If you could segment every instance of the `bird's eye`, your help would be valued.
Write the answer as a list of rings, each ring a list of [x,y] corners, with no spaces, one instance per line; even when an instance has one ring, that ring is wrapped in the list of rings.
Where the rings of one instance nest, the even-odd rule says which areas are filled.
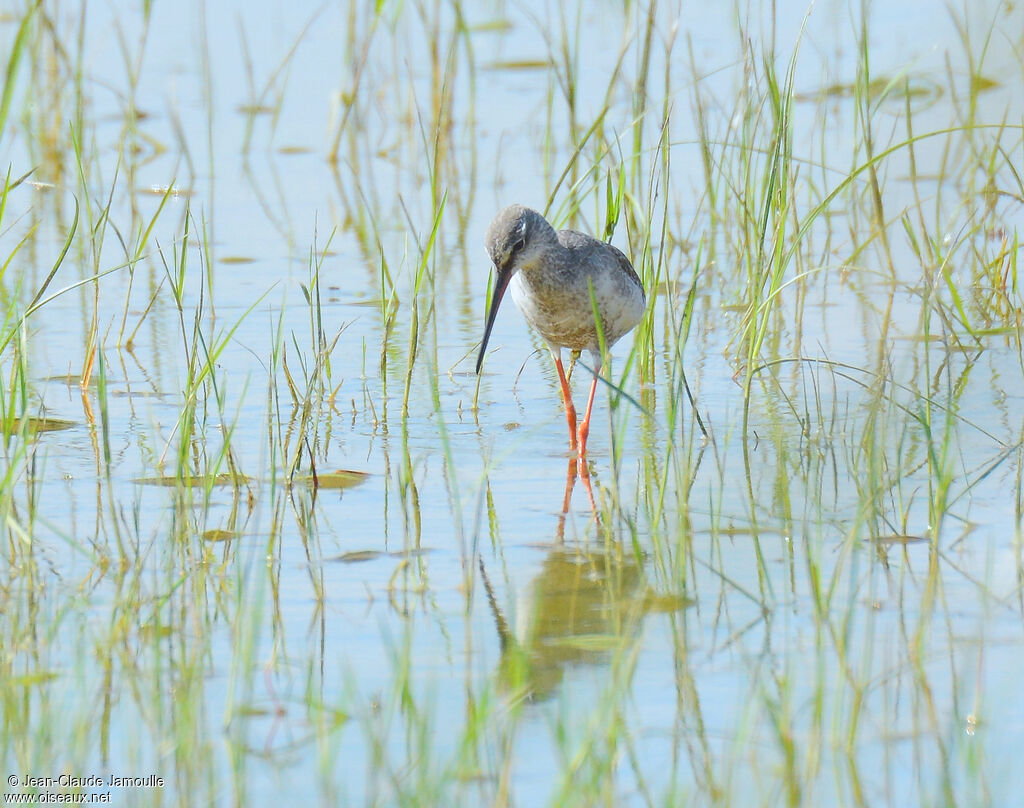
[[[525,245],[526,241],[526,221],[519,221],[513,229],[511,233],[510,246],[510,254],[518,253]]]

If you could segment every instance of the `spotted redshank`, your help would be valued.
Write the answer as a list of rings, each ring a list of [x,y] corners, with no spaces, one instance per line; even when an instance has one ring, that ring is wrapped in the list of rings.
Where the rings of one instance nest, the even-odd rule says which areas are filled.
[[[646,299],[642,284],[628,258],[616,247],[574,230],[555,231],[540,213],[520,205],[511,205],[496,216],[486,233],[486,247],[495,267],[496,279],[477,364],[479,374],[487,345],[502,297],[507,288],[528,323],[545,339],[556,365],[570,434],[570,447],[584,457],[601,362],[601,337],[608,348],[638,324],[645,311]],[[593,357],[594,370],[585,415],[577,430],[577,418],[560,353],[564,347],[577,354],[586,348]]]

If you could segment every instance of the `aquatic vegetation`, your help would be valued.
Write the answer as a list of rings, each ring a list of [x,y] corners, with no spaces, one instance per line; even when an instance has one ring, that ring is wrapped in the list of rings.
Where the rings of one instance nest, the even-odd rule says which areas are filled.
[[[1019,220],[1024,204],[1021,9],[1001,2],[916,9],[852,3],[788,5],[356,3],[288,13],[246,5],[66,4],[40,0],[1,14],[0,155],[0,423],[3,427],[0,699],[8,792],[104,792],[129,803],[802,805],[1007,804],[1019,791],[1015,674],[1022,657],[1022,360]],[[568,453],[555,370],[516,317],[495,321],[484,377],[473,372],[489,295],[484,233],[493,215],[515,201],[536,208],[554,225],[592,233],[628,254],[646,293],[644,315],[604,362],[585,466]],[[585,360],[569,373],[577,392],[592,381]]]

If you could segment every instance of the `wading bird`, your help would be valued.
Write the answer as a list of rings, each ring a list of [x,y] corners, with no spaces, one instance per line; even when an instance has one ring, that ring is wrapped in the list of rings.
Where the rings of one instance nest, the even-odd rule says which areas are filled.
[[[520,205],[513,205],[500,212],[487,229],[486,246],[497,273],[476,369],[479,374],[494,321],[505,291],[510,288],[512,297],[528,323],[540,334],[549,347],[557,369],[570,435],[570,447],[584,457],[601,361],[601,342],[608,348],[638,324],[647,304],[642,284],[628,258],[616,247],[574,230],[555,231],[540,213]],[[561,357],[563,347],[575,354],[587,349],[593,357],[594,373],[584,417],[577,430],[577,418]]]

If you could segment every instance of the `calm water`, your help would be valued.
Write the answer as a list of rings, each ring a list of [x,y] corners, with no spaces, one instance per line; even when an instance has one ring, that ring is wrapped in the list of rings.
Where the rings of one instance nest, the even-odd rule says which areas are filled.
[[[56,5],[34,24],[0,146],[14,177],[37,170],[9,195],[0,233],[2,260],[35,228],[3,276],[4,299],[25,307],[57,258],[79,202],[79,233],[49,292],[121,265],[160,210],[139,262],[54,298],[28,320],[24,351],[33,411],[75,423],[38,437],[31,466],[10,442],[9,562],[4,578],[4,755],[8,773],[160,775],[165,788],[114,791],[114,804],[201,803],[445,804],[586,802],[578,783],[607,770],[613,804],[1005,804],[1023,786],[1013,751],[1024,735],[1014,673],[1024,658],[1019,552],[1021,357],[1017,332],[997,327],[970,346],[923,340],[922,266],[900,224],[903,211],[925,218],[946,245],[967,243],[985,176],[959,169],[994,140],[930,138],[916,144],[916,187],[906,149],[879,165],[894,268],[886,266],[864,214],[842,204],[806,233],[809,281],[786,292],[765,359],[826,358],[867,372],[787,361],[755,383],[746,438],[736,342],[745,273],[733,265],[734,222],[712,222],[696,122],[699,93],[715,142],[740,137],[739,98],[753,90],[742,40],[774,47],[783,74],[808,9],[703,3],[657,6],[640,159],[655,167],[662,109],[672,104],[667,195],[672,248],[664,272],[685,291],[656,295],[654,322],[657,378],[643,390],[632,371],[622,384],[650,413],[622,401],[610,418],[607,388],[600,391],[590,445],[597,520],[580,479],[563,514],[569,456],[553,367],[510,303],[499,313],[482,381],[473,372],[489,275],[482,235],[495,211],[514,200],[542,208],[581,137],[608,103],[604,130],[629,158],[639,123],[633,104],[648,9],[604,2],[562,14],[554,5],[518,3],[466,7],[461,35],[452,5],[362,8],[154,4],[147,28],[141,8],[124,4]],[[1021,121],[1021,11],[992,2],[949,11],[944,3],[876,5],[869,14],[871,75],[915,88],[873,104],[876,152],[905,138],[907,106],[917,133],[964,125],[972,57],[986,82],[970,112],[976,125]],[[793,149],[805,185],[824,194],[864,160],[851,86],[858,72],[860,9],[820,1],[806,19],[796,70]],[[192,472],[225,471],[224,432],[247,487],[217,486],[182,506],[173,488],[137,483],[175,472],[197,315],[216,366],[184,452]],[[685,359],[689,383],[713,438],[704,450],[688,403],[673,428],[666,417],[673,349],[665,313],[680,310],[698,253],[704,259]],[[288,391],[311,368],[310,259],[320,261],[320,310],[332,353],[329,399],[304,426]],[[922,423],[946,428],[918,391],[956,409],[946,444],[951,478],[940,530]],[[417,311],[419,344],[403,419],[416,272],[443,192],[447,198]],[[297,452],[299,474],[349,469],[368,476],[346,490],[284,488],[284,470]],[[996,218],[1012,249],[1021,210],[1009,171],[999,170]],[[106,396],[78,388],[94,315],[104,360]],[[594,231],[603,222],[604,174],[574,225]],[[562,19],[573,58],[573,115],[563,96]],[[942,266],[967,287],[970,241]],[[381,311],[383,260],[398,300],[389,325]],[[4,7],[0,41],[13,42],[24,10]],[[613,241],[639,260],[640,235],[620,224]],[[887,484],[882,517],[863,508],[879,479]],[[871,369],[892,372],[888,394],[873,399]],[[13,344],[4,353],[5,396],[14,385]],[[614,350],[616,381],[632,348],[628,337]],[[181,312],[170,288],[184,252]],[[469,705],[489,709],[474,736]],[[516,669],[532,698],[516,698]],[[651,483],[666,480],[663,511]],[[1002,142],[1020,154],[1020,131]],[[949,335],[937,312],[930,333]]]

